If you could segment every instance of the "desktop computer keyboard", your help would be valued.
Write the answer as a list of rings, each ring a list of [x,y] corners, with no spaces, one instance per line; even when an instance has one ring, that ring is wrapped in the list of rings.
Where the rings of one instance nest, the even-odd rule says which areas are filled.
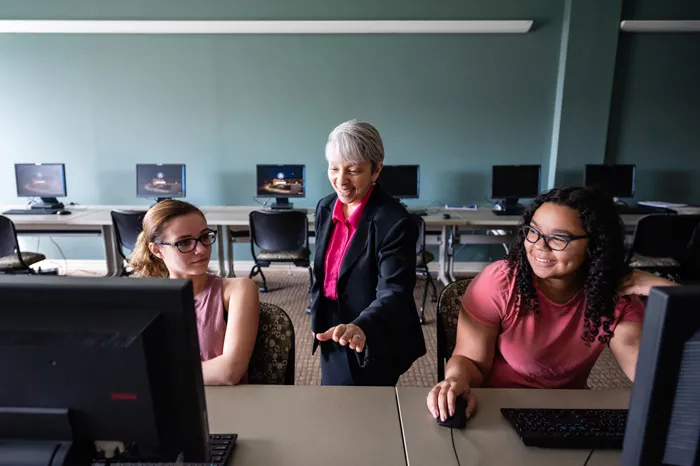
[[[655,207],[642,205],[638,204],[630,205],[621,205],[617,204],[617,210],[620,215],[643,215],[659,213],[668,213],[675,214],[676,212],[670,209],[659,207]]]
[[[4,215],[52,215],[57,213],[60,209],[12,209],[1,213]]]
[[[522,409],[502,408],[501,413],[510,423],[516,431],[525,445],[548,448],[587,449],[621,449],[623,444],[627,414],[627,409]]]
[[[209,437],[209,448],[211,461],[201,462],[184,462],[180,463],[172,462],[162,462],[152,461],[140,462],[112,460],[101,459],[93,462],[91,466],[106,466],[110,465],[129,466],[163,466],[167,465],[190,466],[228,466],[237,440],[237,434],[211,434]]]

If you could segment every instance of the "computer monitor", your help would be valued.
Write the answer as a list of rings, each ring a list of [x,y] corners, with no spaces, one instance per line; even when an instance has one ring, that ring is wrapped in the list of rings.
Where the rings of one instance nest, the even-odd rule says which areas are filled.
[[[292,209],[294,205],[289,202],[289,197],[298,198],[302,198],[306,196],[305,175],[305,165],[280,164],[278,165],[267,164],[267,165],[260,164],[256,166],[257,182],[257,197],[276,197],[276,202],[271,205],[271,209]]]
[[[380,173],[377,183],[395,198],[418,198],[420,187],[420,169],[419,165],[384,165]]]
[[[494,205],[494,212],[498,214],[513,215],[518,215],[522,214],[525,207],[517,203],[520,198],[534,198],[540,193],[540,179],[541,165],[494,165],[492,168],[492,199],[503,199]]]
[[[67,196],[65,170],[65,165],[61,163],[41,164],[43,163],[21,163],[15,164],[16,184],[18,197],[40,197],[42,202],[34,204],[32,207],[39,208],[63,209],[64,205],[57,200],[57,197],[63,197]]]
[[[80,465],[86,456],[95,455],[94,441],[115,441],[124,443],[126,451],[120,458],[142,461],[175,461],[181,452],[187,462],[210,462],[207,412],[204,393],[192,283],[188,280],[54,277],[35,277],[30,279],[0,275],[0,373],[4,374],[0,396],[0,456],[5,448],[18,448],[29,454],[60,450],[73,456],[61,463],[39,463]]]
[[[638,360],[628,413],[621,464],[625,466],[668,465],[700,465],[700,285],[687,286],[652,288],[647,301]]]
[[[611,196],[617,198],[630,198],[634,197],[635,191],[635,184],[636,166],[632,164],[605,165],[601,164],[588,164],[585,166],[584,183],[585,187],[596,187],[606,191]]]
[[[137,197],[155,198],[159,201],[174,198],[184,198],[186,195],[186,171],[185,164],[136,164]]]

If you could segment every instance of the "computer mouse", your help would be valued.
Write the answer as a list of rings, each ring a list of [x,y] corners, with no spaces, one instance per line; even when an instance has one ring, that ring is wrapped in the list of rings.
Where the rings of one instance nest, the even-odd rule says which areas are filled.
[[[444,213],[442,217],[444,218],[442,219],[450,219],[451,217],[451,215],[447,213]]]
[[[450,428],[458,429],[462,429],[466,427],[467,420],[466,409],[467,404],[464,396],[461,395],[456,398],[455,407],[455,412],[453,416],[449,417],[443,422],[440,417],[437,418],[437,422],[439,426]]]
[[[71,214],[71,212],[67,210],[60,210],[56,212],[56,215],[66,215]]]

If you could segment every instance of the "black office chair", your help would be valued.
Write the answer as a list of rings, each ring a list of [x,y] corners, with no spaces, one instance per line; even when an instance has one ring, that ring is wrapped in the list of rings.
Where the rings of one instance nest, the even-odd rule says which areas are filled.
[[[129,270],[128,265],[128,256],[135,246],[138,236],[142,230],[142,224],[146,211],[112,210],[111,213],[112,222],[118,246],[118,251],[122,259],[122,270],[119,276],[129,276],[133,271]],[[124,250],[130,251],[126,254]]]
[[[269,267],[272,262],[287,262],[299,267],[306,267],[309,272],[309,294],[313,284],[313,273],[311,267],[309,244],[308,217],[305,212],[292,210],[288,211],[258,210],[249,213],[251,253],[255,264],[251,270],[249,279],[260,274],[263,281],[260,291],[264,292],[268,291],[267,282],[262,270],[263,267]],[[256,245],[259,249],[256,253]]]
[[[437,307],[436,329],[437,337],[437,382],[444,380],[445,374],[445,365],[453,353],[456,343],[456,336],[459,313],[461,308],[461,300],[465,293],[468,286],[472,279],[462,279],[454,282],[446,286],[442,291],[439,297]]]
[[[410,214],[411,218],[418,227],[418,240],[416,246],[416,271],[420,273],[426,280],[420,307],[420,320],[421,324],[425,324],[425,306],[429,285],[432,289],[432,302],[437,302],[437,288],[428,269],[428,264],[434,260],[434,255],[425,249],[425,221],[419,214]]]
[[[0,273],[7,274],[36,274],[57,275],[58,271],[54,269],[50,271],[35,270],[29,266],[47,259],[45,255],[32,252],[21,252],[14,224],[8,217],[0,215]]]
[[[691,239],[688,254],[685,261],[681,266],[679,273],[679,281],[684,284],[695,283],[700,283],[700,223],[695,229]]]
[[[640,269],[659,274],[675,281],[679,280],[681,270],[688,265],[688,261],[691,260],[693,249],[693,238],[700,222],[700,215],[653,214],[642,217],[637,223],[632,244],[627,253],[627,262],[630,267]]]

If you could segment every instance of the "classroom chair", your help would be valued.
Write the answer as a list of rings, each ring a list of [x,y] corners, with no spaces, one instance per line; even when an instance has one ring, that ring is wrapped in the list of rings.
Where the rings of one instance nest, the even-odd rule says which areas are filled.
[[[444,380],[445,374],[445,365],[451,356],[456,344],[456,336],[458,319],[461,305],[461,301],[469,284],[472,279],[463,279],[454,282],[446,286],[440,294],[437,305],[436,331],[437,335],[437,382]]]
[[[416,246],[416,271],[425,277],[425,286],[423,292],[420,308],[420,320],[421,324],[425,324],[425,306],[428,290],[430,286],[432,289],[432,301],[437,303],[437,288],[428,269],[428,264],[434,260],[434,255],[430,252],[426,250],[425,243],[425,221],[419,214],[411,214],[411,218],[418,227],[418,238]]]
[[[29,252],[21,252],[14,224],[10,218],[0,215],[0,273],[9,274],[38,274],[55,275],[59,272],[55,270],[44,272],[40,268],[36,270],[29,266],[47,259],[44,254]]]
[[[296,266],[308,268],[309,275],[309,294],[313,284],[313,275],[310,258],[308,218],[305,212],[293,210],[286,211],[256,210],[249,213],[251,254],[255,263],[249,275],[249,279],[259,274],[263,281],[260,292],[268,292],[267,281],[262,271],[262,267],[269,267],[272,262],[292,263]]]
[[[295,334],[292,321],[283,309],[275,305],[267,303],[260,303],[260,311],[258,331],[255,345],[248,369],[248,383],[253,384],[294,385],[295,369]]]
[[[627,262],[630,267],[640,269],[659,274],[674,280],[678,280],[680,271],[685,267],[691,258],[694,247],[692,239],[698,237],[695,233],[700,223],[700,215],[652,214],[643,217],[639,220],[635,228],[632,244],[627,253]]]
[[[118,251],[122,259],[122,269],[120,276],[129,276],[132,272],[128,266],[128,256],[135,246],[138,236],[142,230],[142,224],[146,211],[112,210],[111,213],[112,222],[118,246]],[[124,250],[130,251],[125,254]]]

